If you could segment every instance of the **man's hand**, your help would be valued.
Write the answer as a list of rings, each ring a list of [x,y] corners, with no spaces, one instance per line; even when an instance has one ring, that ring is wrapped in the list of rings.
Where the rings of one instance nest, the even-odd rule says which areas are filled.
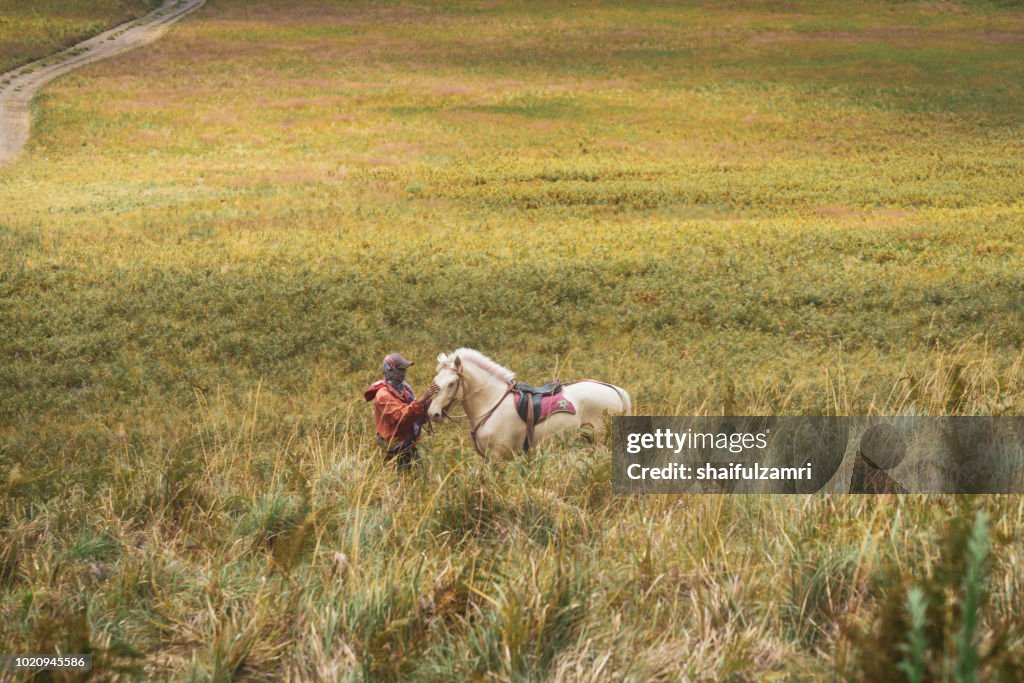
[[[440,387],[436,384],[432,384],[425,390],[419,399],[420,402],[425,405],[429,405],[434,396],[440,391]]]

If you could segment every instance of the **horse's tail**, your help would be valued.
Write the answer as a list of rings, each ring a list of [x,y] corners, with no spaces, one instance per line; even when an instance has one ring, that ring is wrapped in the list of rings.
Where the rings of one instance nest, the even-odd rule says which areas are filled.
[[[627,390],[623,388],[613,384],[602,382],[597,382],[613,389],[617,394],[622,406],[621,412],[624,414],[628,414],[632,412],[632,400]],[[589,380],[593,382],[597,380]]]
[[[599,384],[613,389],[617,394],[622,405],[622,413],[627,414],[632,413],[632,400],[629,393],[623,388],[616,385],[598,380],[586,378],[588,379],[580,379],[563,382],[561,386],[567,386],[578,383],[587,382]]]
[[[632,400],[630,394],[623,388],[615,386],[623,405],[623,414],[632,414]]]

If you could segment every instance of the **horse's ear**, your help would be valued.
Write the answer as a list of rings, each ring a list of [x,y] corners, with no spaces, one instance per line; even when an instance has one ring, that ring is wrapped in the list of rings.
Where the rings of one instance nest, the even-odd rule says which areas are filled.
[[[440,353],[439,353],[437,357],[437,361],[440,363],[444,363],[447,359],[446,354],[442,352]]]
[[[457,372],[462,370],[462,362],[460,357],[459,356],[455,356],[454,361],[454,368]]]

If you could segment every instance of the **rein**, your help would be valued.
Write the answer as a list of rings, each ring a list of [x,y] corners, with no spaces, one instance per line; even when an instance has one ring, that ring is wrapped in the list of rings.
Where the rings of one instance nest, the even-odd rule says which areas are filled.
[[[448,406],[444,407],[441,412],[443,417],[448,419],[450,421],[465,419],[469,419],[468,415],[464,413],[463,415],[452,415],[448,413],[448,410],[455,402],[460,400],[464,402],[466,397],[459,398],[459,391],[462,387],[462,378],[461,374],[457,374],[457,381],[455,393],[452,400],[449,402]],[[477,393],[482,389],[479,389],[469,395],[473,395]]]
[[[483,453],[478,444],[476,436],[478,431],[498,409],[507,396],[513,392],[515,387],[515,382],[509,382],[504,393],[486,413],[473,425],[472,419],[466,414],[459,416],[451,416],[447,412],[449,406],[442,409],[442,415],[446,417],[450,420],[461,419],[467,419],[470,423],[470,435],[475,449],[482,457]],[[457,400],[459,390],[462,388],[462,376],[459,372],[455,396],[452,403]],[[472,395],[478,393],[482,388],[475,390]],[[467,397],[464,395],[461,400],[464,403]]]
[[[474,444],[475,449],[482,454],[476,440],[476,433],[495,412],[507,396],[513,392],[515,384],[510,381],[507,386],[505,391],[495,404],[482,416],[475,426],[471,425],[470,434]]]

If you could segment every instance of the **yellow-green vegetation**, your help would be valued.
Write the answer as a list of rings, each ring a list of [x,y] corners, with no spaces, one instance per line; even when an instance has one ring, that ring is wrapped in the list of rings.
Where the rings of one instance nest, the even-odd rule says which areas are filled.
[[[0,0],[0,73],[79,42],[115,25],[141,16],[160,3],[156,0]]]
[[[614,498],[607,445],[576,445],[486,465],[472,451],[464,424],[441,426],[427,444],[423,471],[407,477],[380,468],[361,388],[378,376],[381,356],[398,349],[417,361],[409,377],[419,389],[429,381],[437,352],[472,345],[531,380],[595,376],[629,388],[639,413],[846,413],[1019,414],[1024,408],[1024,108],[1024,11],[1017,3],[616,3],[506,2],[410,3],[216,0],[151,47],[65,76],[38,98],[28,152],[0,174],[0,635],[8,652],[92,651],[103,677],[149,671],[177,678],[603,680],[823,679],[1020,680],[1024,505],[1018,497]]]

